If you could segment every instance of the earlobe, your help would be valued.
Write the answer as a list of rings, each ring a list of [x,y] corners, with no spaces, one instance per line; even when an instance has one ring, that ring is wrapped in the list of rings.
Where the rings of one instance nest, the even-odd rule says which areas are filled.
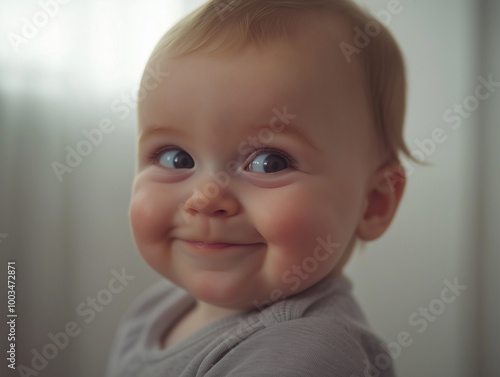
[[[398,162],[392,162],[379,169],[373,176],[368,189],[365,208],[363,216],[360,220],[356,233],[359,239],[366,241],[371,241],[381,236],[388,228],[395,214],[398,207],[404,191],[406,180],[404,169]]]

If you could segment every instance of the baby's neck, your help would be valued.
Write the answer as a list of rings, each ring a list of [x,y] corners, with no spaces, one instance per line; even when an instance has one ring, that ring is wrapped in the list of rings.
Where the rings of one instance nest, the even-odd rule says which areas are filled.
[[[162,348],[166,348],[186,338],[200,329],[220,319],[241,311],[242,310],[237,310],[217,307],[212,305],[201,302],[198,302],[191,310],[186,313],[165,333],[161,346]]]
[[[235,309],[220,307],[205,303],[206,302],[197,301],[197,303],[193,309],[193,311],[197,317],[201,322],[206,321],[207,324],[228,316],[235,313],[241,312],[244,310]]]

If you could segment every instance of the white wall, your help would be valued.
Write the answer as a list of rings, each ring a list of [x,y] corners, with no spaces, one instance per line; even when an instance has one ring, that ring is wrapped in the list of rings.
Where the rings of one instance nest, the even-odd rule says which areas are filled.
[[[498,92],[482,109],[478,122],[480,131],[478,147],[479,159],[475,176],[476,187],[478,202],[478,212],[477,233],[478,233],[476,278],[478,282],[477,300],[479,309],[478,322],[479,341],[477,355],[480,374],[486,376],[492,376],[498,374],[498,356],[500,352],[500,328],[497,323],[500,310],[500,275],[497,270],[500,265],[500,234],[499,230],[500,218],[500,201],[498,197],[500,190],[500,169],[498,165],[500,161],[500,96]],[[496,82],[500,82],[500,46],[497,39],[500,34],[500,25],[497,20],[500,13],[500,1],[482,1],[480,17],[486,30],[485,37],[481,39],[480,45],[482,53],[480,64],[482,72],[491,72]]]
[[[76,376],[101,375],[118,318],[134,297],[158,278],[145,264],[134,249],[129,230],[127,209],[134,164],[135,110],[123,119],[111,109],[111,103],[134,90],[147,55],[163,31],[190,8],[201,2],[94,1],[72,2],[64,6],[45,29],[16,54],[5,37],[0,44],[0,232],[9,235],[1,240],[1,258],[17,260],[19,279],[19,363],[30,365],[32,349],[40,350],[48,341],[48,332],[57,333],[71,320],[82,330],[39,375],[44,376]],[[500,337],[493,322],[498,311],[498,248],[498,180],[498,126],[500,93],[495,93],[455,131],[442,117],[445,111],[474,93],[478,75],[498,74],[497,29],[482,47],[477,42],[482,40],[477,1],[401,1],[403,10],[392,18],[389,25],[403,49],[407,61],[409,78],[409,102],[406,137],[411,150],[418,149],[416,141],[428,138],[440,127],[448,138],[427,158],[433,167],[418,167],[411,174],[400,211],[386,236],[355,255],[348,268],[359,299],[375,329],[388,341],[397,340],[398,334],[406,330],[414,341],[395,360],[400,376],[490,376]],[[103,118],[111,118],[116,127],[82,163],[60,183],[51,168],[51,163],[66,156],[65,146],[75,147],[83,138],[80,130],[97,127]],[[446,281],[457,280],[469,287],[421,333],[408,322],[412,313],[439,300]],[[114,270],[124,269],[136,278],[90,321],[90,316],[77,314],[77,308],[106,288]],[[2,35],[19,30],[21,17],[31,17],[40,9],[36,0],[0,5]],[[480,17],[484,26],[486,14],[493,24],[500,13],[497,2],[489,2],[491,9]],[[369,1],[370,8],[379,11],[387,8],[388,0]],[[478,57],[482,48],[490,55]],[[485,367],[479,375],[478,362]],[[42,44],[45,39],[59,44]]]
[[[442,129],[447,138],[445,142],[438,144],[425,161],[434,164],[429,167],[412,166],[401,207],[390,230],[381,238],[355,257],[348,269],[356,285],[357,293],[372,323],[388,341],[396,341],[399,334],[410,333],[412,344],[403,348],[395,363],[401,376],[472,376],[474,348],[470,343],[475,330],[474,293],[475,289],[471,264],[474,260],[475,216],[470,216],[475,206],[476,130],[478,126],[478,113],[474,114],[455,131],[443,118],[445,111],[472,93],[476,83],[476,76],[485,73],[478,70],[476,41],[479,36],[474,2],[464,0],[431,2],[401,0],[402,12],[393,16],[389,26],[400,43],[406,58],[409,82],[409,95],[406,139],[411,150],[420,150],[418,141],[431,138],[436,129]],[[429,317],[427,329],[414,313],[433,304],[437,310],[440,304],[432,301],[440,298],[446,279],[452,282],[456,279],[469,287],[452,303],[446,305],[443,312],[431,322]],[[388,1],[369,1],[371,8],[377,11],[387,9]]]

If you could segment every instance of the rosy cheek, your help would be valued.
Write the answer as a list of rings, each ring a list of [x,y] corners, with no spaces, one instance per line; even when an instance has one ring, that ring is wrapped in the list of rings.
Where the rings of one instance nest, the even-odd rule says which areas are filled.
[[[164,218],[164,213],[158,205],[155,205],[154,197],[151,192],[144,191],[144,193],[136,191],[133,195],[131,200],[129,214],[134,237],[137,248],[144,260],[157,272],[166,276],[166,270],[170,264],[169,256],[166,252],[165,234],[167,225]]]
[[[129,215],[132,228],[136,241],[141,242],[154,242],[162,231],[160,225],[162,224],[161,217],[162,212],[155,203],[154,197],[146,192],[135,192],[132,197],[130,205]]]
[[[315,215],[316,210],[311,202],[310,197],[307,193],[297,192],[291,192],[287,195],[282,193],[273,198],[269,198],[264,205],[266,215],[261,223],[261,232],[269,243],[283,248],[285,252],[289,250],[291,254],[298,250],[306,248],[310,245],[319,234],[315,234],[322,230],[317,228],[318,214]]]

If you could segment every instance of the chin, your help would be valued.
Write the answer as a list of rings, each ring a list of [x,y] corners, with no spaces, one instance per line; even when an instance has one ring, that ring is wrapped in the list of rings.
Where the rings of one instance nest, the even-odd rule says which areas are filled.
[[[211,305],[223,308],[238,310],[247,310],[252,308],[252,300],[248,300],[243,297],[245,289],[241,287],[241,285],[225,281],[224,277],[222,278],[208,275],[217,275],[212,273],[204,273],[205,277],[198,276],[197,279],[186,284],[183,284],[182,288],[186,290],[198,300]]]

